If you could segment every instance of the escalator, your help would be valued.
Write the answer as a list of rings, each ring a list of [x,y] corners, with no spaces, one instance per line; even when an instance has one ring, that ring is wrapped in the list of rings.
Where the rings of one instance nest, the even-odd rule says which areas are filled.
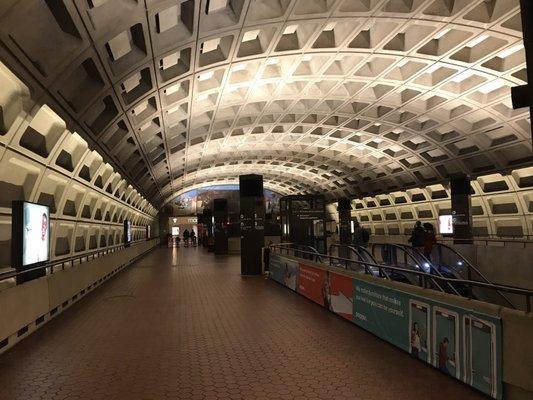
[[[390,279],[388,275],[375,266],[377,263],[370,253],[366,248],[359,246],[342,245],[338,244],[332,244],[329,248],[329,255],[342,259],[335,262],[339,265],[333,265],[360,273],[372,275],[376,277],[381,277]]]
[[[494,284],[490,281],[460,253],[454,248],[438,242],[433,248],[431,255],[432,264],[438,269],[443,276],[447,278],[482,282],[489,284]],[[458,287],[462,295],[471,297],[479,300],[514,308],[513,304],[506,295],[498,291],[484,289],[480,287],[473,287],[470,294],[466,287]]]
[[[292,250],[295,257],[301,258],[317,262],[323,263],[324,261],[323,257],[321,257],[322,254],[315,248],[309,245],[305,245],[292,243],[282,243],[281,246],[286,246]]]
[[[400,282],[426,287],[456,295],[461,295],[458,289],[448,282],[442,281],[440,282],[436,279],[430,279],[423,283],[420,276],[415,273],[411,274],[408,271],[411,270],[415,272],[422,272],[439,277],[444,277],[438,269],[434,267],[426,257],[412,247],[400,244],[380,243],[372,243],[370,251],[374,259],[381,265],[395,267],[399,267],[405,270],[405,272],[390,270],[388,271],[391,279]]]
[[[282,253],[286,251],[290,255],[335,267],[347,269],[358,273],[395,281],[469,298],[517,309],[499,287],[491,282],[463,256],[452,247],[439,243],[434,246],[430,259],[413,247],[401,244],[379,243],[372,243],[369,247],[333,244],[329,248],[329,254],[322,254],[312,247],[286,243],[277,246]],[[510,288],[514,290],[523,291],[519,288]]]

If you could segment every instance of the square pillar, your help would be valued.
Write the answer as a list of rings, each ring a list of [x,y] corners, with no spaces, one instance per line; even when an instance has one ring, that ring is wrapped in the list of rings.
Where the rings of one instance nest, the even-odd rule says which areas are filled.
[[[264,243],[264,227],[265,207],[263,189],[263,177],[260,175],[243,175],[239,177],[240,205],[240,221],[241,243],[241,275],[258,275],[262,273],[262,266],[261,254]]]

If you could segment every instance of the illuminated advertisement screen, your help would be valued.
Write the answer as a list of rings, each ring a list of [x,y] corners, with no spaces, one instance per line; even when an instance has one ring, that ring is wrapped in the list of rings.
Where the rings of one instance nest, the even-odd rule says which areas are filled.
[[[22,212],[22,224],[23,228],[22,237],[22,266],[26,266],[49,261],[50,255],[50,212],[47,206],[32,203],[24,202]]]
[[[146,227],[146,238],[148,241],[151,237],[151,227],[152,226],[148,225]]]
[[[171,228],[172,236],[179,236],[179,227],[173,227]]]
[[[131,243],[132,239],[131,222],[130,220],[124,220],[124,243],[127,244]]]
[[[440,234],[446,235],[450,235],[454,233],[453,226],[453,219],[452,215],[440,215],[439,218],[439,230]]]

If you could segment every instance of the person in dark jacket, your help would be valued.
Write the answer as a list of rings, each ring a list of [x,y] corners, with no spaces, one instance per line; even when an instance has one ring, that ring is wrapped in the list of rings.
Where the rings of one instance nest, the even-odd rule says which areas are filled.
[[[424,225],[425,231],[424,254],[429,261],[431,261],[431,256],[433,248],[437,243],[436,235],[435,234],[433,225],[430,223],[425,223]]]
[[[413,247],[422,252],[423,252],[425,244],[426,238],[426,233],[422,226],[421,222],[417,221],[414,228],[408,241],[410,242]]]
[[[188,230],[186,228],[183,233],[183,236],[185,247],[188,247],[189,243],[190,234]]]

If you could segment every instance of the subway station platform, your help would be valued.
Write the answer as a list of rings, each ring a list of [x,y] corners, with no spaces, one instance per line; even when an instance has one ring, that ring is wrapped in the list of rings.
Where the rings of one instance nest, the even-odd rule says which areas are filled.
[[[454,379],[412,358],[407,354],[265,277],[241,278],[239,256],[214,256],[201,248],[163,249],[159,248],[129,267],[0,357],[0,400],[51,399],[129,399],[392,399],[481,399],[486,397]]]

